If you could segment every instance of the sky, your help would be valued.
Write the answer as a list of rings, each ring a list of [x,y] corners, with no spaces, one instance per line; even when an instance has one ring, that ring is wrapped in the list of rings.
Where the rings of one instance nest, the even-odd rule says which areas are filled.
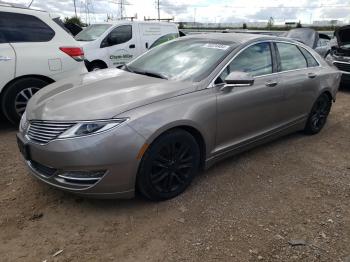
[[[350,0],[259,0],[183,0],[160,0],[160,12],[162,18],[169,18],[174,17],[176,21],[212,23],[228,23],[266,21],[272,16],[276,23],[283,23],[287,21],[300,21],[303,23],[308,23],[318,20],[326,20],[337,19],[349,24],[350,16]],[[77,14],[82,17],[83,21],[87,20],[91,23],[105,21],[108,14],[116,18],[120,17],[120,10],[119,5],[120,1],[124,2],[123,16],[134,16],[136,13],[139,20],[143,20],[144,17],[157,18],[156,0],[81,0],[76,0]],[[45,10],[59,15],[63,17],[74,15],[74,0],[33,0],[32,7]],[[28,5],[32,0],[1,0],[3,1]],[[86,5],[90,11],[90,16],[86,16]]]

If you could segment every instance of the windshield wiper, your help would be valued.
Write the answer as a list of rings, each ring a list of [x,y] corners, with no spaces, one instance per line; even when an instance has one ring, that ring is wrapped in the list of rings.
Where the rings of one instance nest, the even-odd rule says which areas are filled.
[[[124,69],[129,72],[134,73],[135,73],[134,70],[133,70],[126,64],[124,64],[123,66],[123,70]]]
[[[162,79],[168,80],[168,77],[167,77],[163,74],[155,72],[149,71],[134,71],[134,73],[135,73],[148,76],[153,77],[159,78]]]

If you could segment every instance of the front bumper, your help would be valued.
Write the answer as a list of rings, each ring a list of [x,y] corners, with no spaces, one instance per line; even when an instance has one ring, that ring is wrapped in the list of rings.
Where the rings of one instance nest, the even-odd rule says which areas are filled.
[[[19,140],[26,145],[29,150],[29,158],[25,162],[32,175],[44,182],[57,188],[77,194],[89,197],[102,198],[130,198],[134,196],[136,176],[139,164],[138,155],[139,151],[145,143],[145,139],[138,134],[126,124],[111,130],[100,134],[83,137],[68,139],[56,139],[44,145],[37,144],[29,140],[21,133],[17,134]],[[102,175],[95,180],[83,181],[77,179],[73,180],[64,178],[65,172],[91,172],[104,170]]]

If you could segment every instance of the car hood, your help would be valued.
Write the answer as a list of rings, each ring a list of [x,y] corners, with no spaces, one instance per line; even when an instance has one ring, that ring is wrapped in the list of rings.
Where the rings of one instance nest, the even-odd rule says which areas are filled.
[[[313,29],[309,28],[295,28],[297,29],[293,29],[287,32],[286,37],[294,39],[301,42],[306,45],[314,49],[316,48],[318,40],[319,40],[319,36],[318,32]]]
[[[336,36],[338,46],[341,47],[344,45],[349,45],[350,43],[350,25],[346,25],[348,26],[344,26],[337,29],[334,34],[335,34],[335,38]]]
[[[191,82],[183,82],[167,80],[136,74],[117,69],[106,69],[73,77],[50,85],[37,92],[28,103],[26,116],[28,120],[43,120],[64,121],[87,120],[108,119],[131,109],[152,103],[169,98],[192,92],[196,90],[196,85]]]

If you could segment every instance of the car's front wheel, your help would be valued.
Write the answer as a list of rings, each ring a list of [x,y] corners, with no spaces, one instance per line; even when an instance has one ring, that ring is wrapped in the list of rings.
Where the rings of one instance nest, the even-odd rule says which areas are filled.
[[[324,93],[316,100],[316,101],[313,106],[308,118],[305,128],[305,132],[308,134],[316,134],[320,132],[326,123],[328,115],[329,115],[331,108],[332,104],[332,100],[328,94]]]
[[[27,78],[23,78],[16,81],[10,84],[6,89],[3,94],[1,103],[3,112],[7,119],[14,124],[17,124],[20,120],[20,119],[26,108],[28,102],[33,95],[38,91],[45,86],[49,84],[49,82],[38,78],[29,77]]]
[[[162,135],[153,142],[146,152],[141,162],[137,178],[137,188],[142,195],[151,200],[157,201],[170,199],[180,194],[188,187],[199,170],[200,160],[200,150],[198,144],[193,136],[184,130],[176,129]]]

